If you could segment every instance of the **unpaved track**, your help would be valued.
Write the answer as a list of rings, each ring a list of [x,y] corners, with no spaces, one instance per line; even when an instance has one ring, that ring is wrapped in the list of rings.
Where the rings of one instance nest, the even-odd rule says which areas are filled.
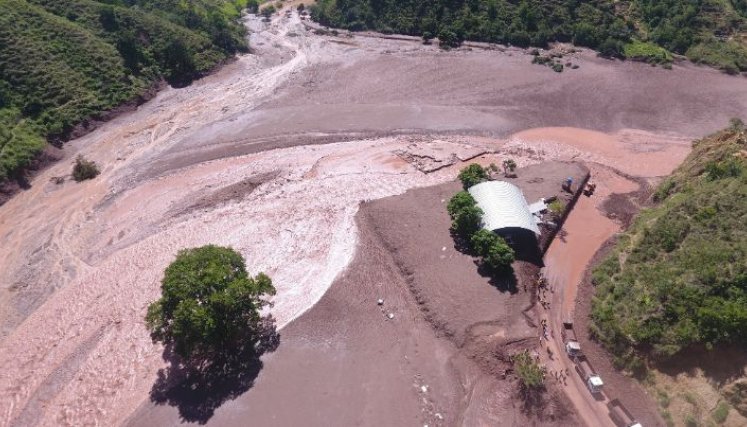
[[[633,63],[615,64],[581,52],[575,60],[582,68],[561,75],[529,63],[529,56],[518,52],[442,52],[412,43],[373,39],[333,39],[306,34],[296,15],[267,24],[248,17],[256,55],[248,55],[189,88],[166,90],[137,111],[121,117],[66,146],[68,160],[81,153],[102,165],[102,174],[91,182],[54,185],[49,178],[70,174],[70,161],[63,161],[38,175],[31,188],[0,207],[0,364],[6,368],[0,374],[0,425],[113,425],[123,420],[146,396],[160,365],[160,348],[151,344],[142,322],[145,306],[157,297],[160,274],[179,249],[209,243],[232,245],[246,257],[251,270],[271,273],[279,290],[273,312],[281,327],[311,307],[352,258],[357,238],[353,218],[359,201],[402,193],[408,188],[440,183],[454,176],[448,168],[427,175],[401,159],[399,151],[435,157],[441,165],[490,149],[505,150],[525,164],[544,158],[610,159],[609,153],[593,151],[579,141],[526,144],[519,138],[494,146],[491,138],[536,125],[574,125],[611,131],[626,128],[679,132],[682,137],[698,136],[722,126],[729,117],[747,111],[746,81],[693,66],[677,67],[671,72]],[[678,135],[662,137],[636,131],[635,142],[644,147],[654,141],[663,152],[687,152]],[[224,187],[238,188],[248,178],[265,182],[221,204]],[[473,135],[469,138],[396,135],[433,133]]]

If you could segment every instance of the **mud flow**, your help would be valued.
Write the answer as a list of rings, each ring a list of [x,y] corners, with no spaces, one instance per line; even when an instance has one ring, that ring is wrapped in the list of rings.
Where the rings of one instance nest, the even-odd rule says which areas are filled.
[[[277,319],[282,345],[267,357],[252,389],[218,407],[208,423],[242,426],[248,416],[264,425],[383,425],[526,424],[507,387],[486,376],[460,342],[432,325],[402,273],[402,254],[413,249],[386,240],[382,220],[394,231],[405,219],[391,213],[419,209],[435,218],[441,214],[458,169],[470,160],[498,162],[510,156],[521,167],[552,161],[585,162],[598,185],[598,194],[581,204],[578,217],[569,222],[568,241],[549,250],[547,267],[572,288],[597,246],[620,227],[599,210],[607,195],[631,190],[634,178],[652,178],[669,173],[689,152],[691,139],[722,127],[731,117],[747,110],[747,87],[742,80],[688,64],[668,71],[639,64],[601,60],[586,50],[573,55],[580,68],[560,74],[533,64],[525,51],[468,49],[445,52],[413,42],[378,38],[316,35],[295,12],[264,22],[252,15],[245,17],[253,52],[187,88],[163,90],[155,99],[65,146],[64,159],[37,175],[31,186],[0,207],[0,364],[7,367],[0,374],[0,425],[168,425],[186,421],[175,406],[155,406],[148,397],[163,362],[160,347],[152,343],[142,321],[148,304],[159,296],[160,275],[179,249],[207,244],[229,245],[243,254],[252,273],[263,271],[272,277],[278,291],[271,314]],[[53,178],[67,176],[78,153],[100,164],[103,173],[93,181],[55,183]],[[446,223],[417,229],[443,248]],[[385,294],[395,317],[388,319],[373,302]],[[426,189],[429,199],[401,195],[413,189]],[[377,201],[397,196],[397,210]],[[444,312],[447,322],[459,313]],[[564,304],[576,297],[570,289]]]

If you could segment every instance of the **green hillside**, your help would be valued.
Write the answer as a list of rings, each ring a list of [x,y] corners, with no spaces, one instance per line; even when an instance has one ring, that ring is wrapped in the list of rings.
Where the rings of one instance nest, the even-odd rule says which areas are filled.
[[[240,9],[246,4],[246,0],[112,0],[104,1],[82,0],[0,0],[0,180],[18,173],[44,146],[47,138],[64,140],[75,126],[123,103],[135,99],[163,78],[176,87],[186,85],[237,52],[247,49],[243,26],[237,22]]]
[[[597,289],[596,296],[592,303],[592,332],[617,358],[616,363],[634,370],[640,366],[641,356],[656,361],[663,361],[694,346],[708,349],[721,345],[745,345],[747,341],[747,133],[741,123],[735,121],[731,128],[694,143],[693,151],[683,164],[658,189],[654,196],[658,203],[656,207],[642,211],[628,231],[620,238],[613,252],[592,274]]]
[[[372,30],[407,34],[436,36],[454,46],[465,40],[505,43],[521,46],[543,46],[552,41],[570,42],[595,49],[606,56],[625,57],[627,45],[638,44],[633,50],[637,59],[648,59],[641,47],[650,44],[732,72],[747,71],[747,50],[743,37],[746,31],[747,0],[633,0],[625,1],[603,0],[393,0],[319,0],[312,10],[312,16],[322,24],[354,30]],[[657,49],[649,49],[656,62],[662,58]]]

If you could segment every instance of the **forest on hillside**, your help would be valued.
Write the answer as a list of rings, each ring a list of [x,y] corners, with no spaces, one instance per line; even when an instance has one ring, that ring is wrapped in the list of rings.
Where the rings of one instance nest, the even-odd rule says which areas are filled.
[[[533,46],[544,47],[550,42],[568,42],[598,50],[603,56],[659,61],[672,57],[661,53],[661,49],[687,56],[694,61],[718,67],[730,73],[747,72],[747,19],[747,0],[632,0],[626,1],[598,0],[319,0],[312,9],[312,17],[325,25],[352,30],[372,30],[438,38],[441,43],[453,47],[466,40],[508,44],[523,47]]]
[[[238,22],[240,11],[246,6],[247,0],[109,0],[105,1],[83,0],[0,0],[0,181],[16,175],[46,146],[47,140],[60,141],[67,139],[76,126],[124,103],[135,100],[163,80],[175,86],[183,86],[212,69],[237,52],[247,50],[244,27]]]
[[[692,152],[681,166],[659,186],[653,197],[657,204],[641,212],[628,231],[620,237],[613,251],[593,272],[596,295],[592,302],[592,334],[615,355],[617,365],[639,373],[645,370],[644,361],[665,362],[692,348],[713,350],[723,346],[744,347],[747,342],[747,132],[740,121],[734,120],[730,128],[694,143]]]

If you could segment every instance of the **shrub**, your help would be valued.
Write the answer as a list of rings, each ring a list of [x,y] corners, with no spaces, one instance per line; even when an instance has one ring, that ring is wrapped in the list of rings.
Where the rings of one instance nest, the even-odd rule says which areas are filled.
[[[276,11],[276,10],[275,6],[271,4],[261,9],[260,13],[265,19],[269,19]]]
[[[483,257],[483,262],[492,269],[501,272],[511,270],[511,265],[515,259],[515,253],[512,248],[508,245],[504,239],[497,235],[496,238],[489,248],[487,253]]]
[[[489,230],[484,229],[480,229],[475,233],[471,236],[470,243],[472,248],[477,255],[483,256],[487,254],[498,236],[493,232]]]
[[[562,215],[565,209],[565,203],[564,203],[560,200],[556,199],[548,205],[549,211],[558,216]]]
[[[515,258],[515,251],[508,245],[504,239],[493,232],[485,229],[480,229],[471,236],[470,243],[474,252],[482,258],[482,262],[494,270],[501,272],[509,270]]]
[[[552,58],[545,56],[537,55],[539,56],[533,56],[532,63],[535,64],[543,65],[547,65],[552,62]]]
[[[516,162],[512,159],[505,159],[502,163],[503,168],[504,170],[504,174],[507,176],[513,173],[515,170],[517,166]]]
[[[525,391],[542,389],[544,387],[543,380],[543,373],[541,368],[537,362],[532,357],[527,350],[513,356],[513,363],[514,369],[520,381],[522,387]]]
[[[275,290],[269,277],[261,273],[254,277],[248,275],[243,257],[231,248],[210,245],[197,248],[182,250],[166,270],[161,285],[162,297],[148,307],[146,322],[154,340],[174,346],[174,352],[187,359],[208,360],[234,347],[240,347],[259,340],[260,310],[269,304],[263,297],[275,294]]]
[[[80,182],[86,180],[92,179],[99,175],[100,173],[99,169],[95,162],[87,160],[80,154],[76,159],[76,161],[72,173],[73,178],[76,182]]]
[[[432,33],[428,31],[424,31],[422,35],[423,43],[426,44],[431,44],[431,41],[434,37]]]
[[[447,29],[444,29],[438,33],[439,45],[444,48],[448,48],[457,47],[461,44],[461,40],[460,40],[455,32]]]
[[[659,186],[654,194],[654,201],[658,202],[663,200],[667,198],[672,190],[673,190],[675,186],[675,182],[671,179],[665,179]]]
[[[718,180],[726,178],[739,177],[743,171],[743,165],[741,161],[737,159],[729,159],[724,161],[718,162],[713,161],[708,163],[705,169],[707,178],[710,180]]]
[[[258,12],[260,3],[259,0],[248,0],[246,4],[246,7],[249,13],[254,13],[256,14]]]
[[[563,71],[564,69],[564,68],[563,64],[559,63],[554,63],[551,67],[553,70],[554,71],[559,73]]]
[[[476,202],[472,196],[466,191],[460,191],[451,198],[447,205],[447,210],[451,218],[455,219],[460,212],[466,208],[476,206]]]
[[[664,410],[660,412],[663,419],[664,419],[667,426],[668,427],[674,427],[675,425],[673,418],[671,414],[668,410]]]
[[[462,183],[465,190],[475,185],[488,179],[488,175],[484,168],[480,164],[473,163],[468,166],[460,171],[458,177]]]
[[[744,121],[739,118],[731,118],[729,122],[729,128],[732,132],[736,133],[744,131],[745,127]]]
[[[460,210],[455,216],[452,222],[452,230],[456,233],[466,238],[470,238],[473,234],[479,230],[483,212],[478,206],[469,206]]]
[[[599,53],[602,57],[613,58],[624,58],[624,47],[622,42],[618,40],[612,38],[608,38],[598,46]]]
[[[657,390],[657,399],[660,406],[665,409],[669,407],[671,403],[671,398],[667,392],[659,390],[658,392]]]
[[[727,402],[721,401],[717,406],[713,412],[712,417],[717,424],[723,424],[728,417],[729,412],[730,408],[729,404]]]

